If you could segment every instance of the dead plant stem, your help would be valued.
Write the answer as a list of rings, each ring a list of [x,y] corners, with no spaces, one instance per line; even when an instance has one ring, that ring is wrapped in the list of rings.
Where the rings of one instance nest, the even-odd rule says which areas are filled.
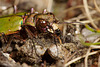
[[[83,2],[86,13],[87,18],[91,21],[91,25],[97,30],[98,28],[94,23],[92,18],[90,14],[90,12],[88,8],[88,5],[87,0],[83,0]]]
[[[82,55],[84,56],[81,56],[70,61],[64,65],[66,67],[75,62],[76,61],[77,61],[85,57],[86,57],[86,55]],[[89,53],[89,55],[87,56],[93,55],[98,53],[100,51],[96,51]]]
[[[96,0],[92,0],[94,1],[94,5],[95,5],[97,11],[100,12],[100,10],[96,2]]]

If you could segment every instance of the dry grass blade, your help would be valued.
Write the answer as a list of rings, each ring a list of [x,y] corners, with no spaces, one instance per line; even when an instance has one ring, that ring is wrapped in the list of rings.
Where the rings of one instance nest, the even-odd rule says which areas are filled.
[[[91,24],[97,31],[98,29],[98,28],[94,23],[92,18],[90,14],[90,12],[88,8],[88,5],[87,0],[83,0],[84,7],[86,12],[86,15],[91,22]]]
[[[93,49],[100,49],[100,46],[96,45],[91,45],[90,47]],[[93,42],[95,43],[99,41],[100,39],[100,38],[98,38]]]
[[[77,17],[76,17],[66,20],[63,21],[66,22],[70,22],[83,19],[87,17],[82,14],[81,14]],[[98,12],[95,10],[93,10],[89,13],[92,15]],[[90,23],[90,20],[88,20],[86,21],[85,19],[86,23]],[[100,18],[96,19],[99,20]],[[84,22],[83,20],[82,22]]]
[[[14,6],[15,4],[17,6],[20,1],[19,0],[15,0],[14,2]]]
[[[100,46],[97,47],[96,45],[96,47],[92,45],[91,45],[88,50],[86,54],[85,61],[85,67],[88,67],[88,57],[91,50],[91,49],[95,49],[93,48],[97,49],[100,48]],[[100,38],[99,38],[95,40],[94,43],[98,42],[100,39]],[[91,48],[91,46],[92,46],[92,47]]]
[[[53,0],[48,0],[48,2],[49,2],[47,7],[47,11],[51,12],[52,10]]]
[[[64,61],[67,61],[64,63],[66,63],[70,60],[71,60],[72,57],[76,55],[74,54],[78,53],[76,52],[74,53]]]
[[[100,12],[100,10],[96,2],[96,0],[92,0],[94,1],[94,5],[95,5],[97,11]]]
[[[63,13],[65,13],[72,10],[79,8],[84,8],[84,6],[82,5],[77,5],[79,6],[74,6],[70,8],[63,11]],[[89,9],[94,9],[90,6],[88,6]]]
[[[85,67],[88,67],[88,58],[91,48],[90,46],[86,54],[85,59]]]
[[[85,67],[89,66],[87,64],[88,60],[87,62],[88,56],[96,54],[99,52],[100,52],[100,51],[98,51],[90,52],[91,49],[96,49],[100,48],[100,46],[93,45],[92,44],[87,52],[87,54],[74,59],[65,64],[65,67],[68,66],[73,63],[85,57],[85,65],[86,63]],[[98,42],[100,39],[100,38],[99,38],[95,40],[94,43]],[[98,67],[100,64],[100,62],[98,62]],[[100,61],[100,60],[99,59],[99,61]]]
[[[99,54],[98,63],[98,67],[100,67],[100,56]]]
[[[89,47],[96,49],[100,49],[100,46],[96,45],[92,45]]]
[[[78,6],[74,6],[64,10],[63,12],[58,15],[62,16],[61,15],[73,10],[80,8],[78,9],[83,8],[85,7],[82,5],[76,5]],[[90,9],[96,10],[90,6],[87,7]]]
[[[70,61],[64,65],[65,67],[68,66],[73,63],[85,57],[86,57],[86,55],[82,55],[84,56],[81,56]],[[88,54],[89,56],[92,55],[96,54],[100,51],[95,51],[93,52],[92,52]]]

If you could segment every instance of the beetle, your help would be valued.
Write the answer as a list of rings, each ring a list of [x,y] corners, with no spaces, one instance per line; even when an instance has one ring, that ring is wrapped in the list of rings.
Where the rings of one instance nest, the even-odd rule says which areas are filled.
[[[13,33],[18,33],[19,31],[20,30],[21,30],[23,25],[27,25],[24,18],[28,16],[29,14],[30,16],[30,13],[22,12],[24,13],[20,13],[12,14],[8,16],[6,16],[0,17],[0,36],[1,36],[3,32],[5,35],[15,34]],[[29,25],[33,26],[35,24],[33,23]]]
[[[48,13],[44,13],[36,14],[33,19],[34,19],[34,22],[37,29],[40,33],[42,32],[43,33],[47,32],[53,34],[55,38],[56,37],[59,41],[61,45],[62,43],[62,42],[59,36],[60,36],[61,32],[61,31],[58,25],[59,23],[59,22],[53,13],[47,12]]]
[[[55,17],[53,13],[48,12],[46,13],[41,13],[35,14],[35,13],[30,15],[29,18],[26,19],[26,25],[30,25],[35,27],[36,30],[40,33],[48,33],[46,32],[54,33],[55,31],[55,30],[59,29],[57,25],[55,24],[59,23],[57,19]]]
[[[24,16],[23,18],[19,16],[14,16],[16,15],[13,16],[0,18],[0,33],[4,33],[6,35],[8,35],[16,33],[23,29],[23,26],[26,31],[26,33],[27,31],[31,38],[32,37],[34,36],[31,34],[34,34],[34,32],[43,33],[48,33],[48,32],[53,34],[56,35],[58,35],[55,33],[58,33],[58,29],[60,31],[58,27],[57,28],[56,23],[59,23],[55,17],[53,13],[47,12],[43,13],[32,13]],[[1,37],[1,34],[0,35]]]
[[[18,16],[9,16],[11,17],[6,17],[0,18],[0,33],[3,33],[6,35],[13,34],[13,33],[17,33],[17,30],[21,30],[21,26],[23,23],[23,18]],[[1,34],[0,35],[1,37]]]
[[[51,36],[53,33],[53,36],[58,38],[59,42],[62,43],[60,38],[59,35],[58,36],[60,30],[59,29],[57,25],[55,24],[59,23],[55,17],[53,13],[47,12],[45,13],[28,13],[22,17],[21,17],[17,15],[13,15],[15,16],[11,15],[10,17],[4,17],[0,18],[0,33],[5,33],[3,34],[8,35],[18,33],[19,33],[23,34],[21,35],[23,39],[26,39],[27,37],[29,35],[31,38],[36,37],[37,34],[40,33],[51,33]],[[4,49],[4,53],[7,49],[7,48],[6,46],[6,49]],[[1,34],[0,34],[1,37],[3,35]],[[9,43],[7,46],[10,46]],[[29,34],[27,35],[25,34]]]

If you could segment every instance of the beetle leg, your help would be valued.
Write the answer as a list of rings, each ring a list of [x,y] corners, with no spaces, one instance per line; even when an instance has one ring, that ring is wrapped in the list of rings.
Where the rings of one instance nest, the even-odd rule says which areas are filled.
[[[59,35],[59,34],[54,32],[54,36],[58,39],[60,44],[62,44],[62,41]]]
[[[8,47],[9,47],[13,39],[14,35],[10,36],[9,35],[9,39],[6,43],[8,44],[4,47],[3,52],[6,52]],[[7,38],[6,39],[7,41]]]
[[[7,38],[4,33],[0,33],[1,35],[0,40],[1,38],[2,48],[3,50],[6,46],[7,42]]]
[[[36,55],[39,57],[38,53],[37,55],[35,44],[33,40],[33,35],[31,31],[29,30],[27,26],[26,25],[25,29],[27,32],[33,43],[33,46],[35,50]],[[33,53],[33,52],[32,51],[32,53]]]
[[[13,37],[12,35],[7,43],[7,45],[3,50],[3,52],[6,52],[8,47],[9,47],[13,39]]]
[[[7,43],[7,38],[4,33],[1,33],[1,37],[2,41],[1,39],[2,43]]]
[[[58,36],[57,37],[59,41],[61,45],[62,43],[61,38]]]
[[[25,29],[28,34],[28,37],[32,39],[33,38],[33,34],[32,33],[28,28],[29,27],[25,26]]]

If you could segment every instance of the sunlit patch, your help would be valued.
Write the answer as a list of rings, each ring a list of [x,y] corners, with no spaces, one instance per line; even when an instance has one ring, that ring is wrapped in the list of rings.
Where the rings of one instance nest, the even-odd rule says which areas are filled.
[[[4,10],[8,8],[6,6],[2,6],[1,9]]]
[[[58,29],[58,25],[57,24],[53,24],[52,26],[54,30]]]
[[[22,27],[19,27],[19,31],[21,28]]]
[[[12,30],[7,30],[10,31]]]
[[[43,23],[46,23],[44,20]]]
[[[71,33],[66,34],[69,35],[71,35]]]
[[[54,33],[52,29],[47,29],[49,32]]]
[[[38,14],[38,12],[34,12],[37,14]]]

